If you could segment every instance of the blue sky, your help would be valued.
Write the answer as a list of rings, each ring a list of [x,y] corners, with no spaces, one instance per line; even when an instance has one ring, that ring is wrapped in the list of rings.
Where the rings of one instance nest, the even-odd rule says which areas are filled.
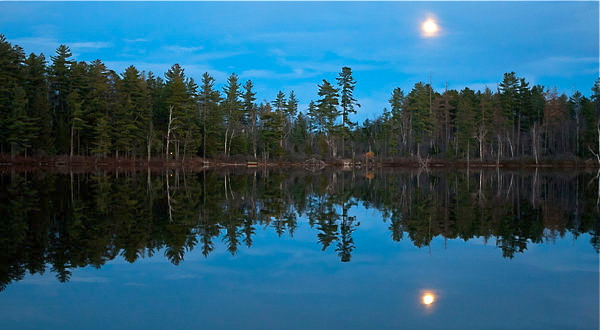
[[[532,84],[541,84],[571,95],[575,88],[587,95],[599,73],[598,1],[583,2],[254,2],[0,2],[0,31],[10,42],[22,46],[26,52],[44,53],[48,58],[60,43],[70,46],[76,59],[88,61],[100,59],[119,74],[129,65],[161,75],[174,63],[180,63],[189,75],[198,81],[206,70],[215,77],[220,87],[230,73],[235,72],[243,82],[250,79],[254,82],[260,100],[273,100],[278,90],[294,90],[300,99],[301,108],[317,97],[317,86],[323,78],[333,82],[342,66],[351,66],[357,83],[355,95],[362,106],[355,119],[375,118],[387,104],[392,88],[399,87],[408,92],[416,82],[432,79],[435,90],[442,91],[446,87],[460,89],[467,86],[478,90],[487,86],[494,90],[505,72],[514,71]],[[441,31],[436,37],[426,38],[420,34],[420,24],[430,17],[436,18]]]

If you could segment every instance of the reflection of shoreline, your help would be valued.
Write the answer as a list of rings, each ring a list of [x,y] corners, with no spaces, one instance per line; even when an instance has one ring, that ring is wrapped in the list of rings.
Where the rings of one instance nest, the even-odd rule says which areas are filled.
[[[149,168],[152,173],[158,173],[168,170],[184,170],[191,173],[196,173],[208,170],[234,169],[241,170],[249,168],[248,161],[211,159],[206,162],[201,157],[189,157],[184,161],[166,160],[157,156],[148,161],[144,158],[128,158],[124,157],[116,158],[112,157],[102,158],[91,156],[73,156],[17,157],[12,159],[7,155],[0,155],[0,173],[23,172],[77,173],[93,173],[98,171],[109,172],[146,172]],[[428,161],[429,170],[444,170],[448,171],[461,170],[493,170],[544,171],[556,171],[573,170],[593,172],[597,170],[600,164],[594,161],[576,161],[566,160],[535,163],[531,160],[503,160],[499,161],[459,160],[432,159]],[[422,163],[417,158],[398,158],[400,159],[380,160],[374,164],[376,168],[390,170],[411,171],[421,169]],[[295,161],[289,161],[283,160],[263,162],[256,162],[256,166],[251,166],[255,171],[267,168],[277,170],[285,169],[298,170],[305,168],[306,164],[310,159]],[[324,165],[331,169],[340,169],[344,168],[343,160],[325,160]],[[356,171],[364,171],[365,167],[358,167],[352,169]]]
[[[315,240],[322,250],[335,251],[340,261],[351,261],[355,245],[353,237],[364,219],[349,210],[359,204],[366,209],[375,209],[386,225],[393,242],[407,238],[416,248],[429,247],[436,238],[482,241],[493,239],[505,258],[511,258],[535,245],[561,237],[587,235],[597,252],[600,245],[598,219],[593,174],[564,172],[558,175],[541,171],[528,175],[515,172],[479,171],[394,171],[376,170],[377,175],[371,180],[362,173],[327,171],[308,173],[301,171],[222,170],[199,173],[169,171],[170,175],[142,175],[135,173],[105,173],[62,175],[48,173],[0,175],[1,215],[6,220],[0,227],[6,248],[1,256],[11,268],[1,275],[1,284],[21,279],[25,271],[33,272],[44,271],[48,263],[61,280],[69,280],[70,269],[90,265],[100,266],[120,254],[128,263],[161,252],[174,264],[180,263],[191,249],[198,248],[206,257],[213,252],[220,241],[232,256],[243,246],[252,247],[257,229],[268,228],[280,236],[293,236],[301,218],[306,219],[315,234]]]

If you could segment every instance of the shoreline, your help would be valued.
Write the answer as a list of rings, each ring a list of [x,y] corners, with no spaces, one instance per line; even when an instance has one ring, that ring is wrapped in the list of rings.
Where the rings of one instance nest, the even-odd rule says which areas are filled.
[[[425,168],[432,169],[436,168],[465,169],[469,168],[478,169],[482,168],[491,169],[497,168],[518,169],[599,169],[600,165],[596,160],[555,160],[536,163],[531,160],[478,161],[430,159],[425,161],[414,158],[404,158],[370,161],[367,167],[365,162],[348,163],[349,159],[344,160],[340,159],[318,160],[311,158],[299,161],[279,160],[268,161],[211,159],[204,159],[200,157],[194,157],[183,160],[167,160],[160,158],[153,158],[149,161],[145,158],[120,158],[110,157],[104,158],[89,156],[63,156],[17,157],[11,158],[1,154],[0,159],[0,169],[28,168],[33,169],[52,169],[105,170],[112,169],[135,170],[186,169],[198,171],[232,167],[257,168],[307,168],[318,169],[326,167],[343,169],[404,168],[412,169]]]

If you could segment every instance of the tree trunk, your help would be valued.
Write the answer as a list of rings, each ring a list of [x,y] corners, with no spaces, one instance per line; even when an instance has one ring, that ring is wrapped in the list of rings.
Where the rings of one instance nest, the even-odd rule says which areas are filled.
[[[537,123],[534,123],[533,127],[532,128],[532,145],[533,151],[532,149],[535,159],[536,164],[537,166],[539,162],[538,159],[538,147],[537,149],[538,140]]]
[[[510,137],[508,135],[508,131],[507,134],[507,139],[511,153],[511,158],[514,158],[514,152],[513,145],[512,145]]]
[[[167,135],[166,140],[166,159],[168,160],[170,155],[169,154],[170,137],[171,133],[172,125],[173,118],[172,117],[173,106],[171,105],[169,108],[169,118]]]
[[[151,138],[151,134],[148,134],[147,137],[147,161],[149,166],[151,155],[151,142],[152,142]]]
[[[598,154],[597,152],[596,156],[598,160],[599,165],[600,163],[600,121],[597,126],[598,140]]]
[[[224,141],[224,156],[227,156],[228,144],[229,128],[230,127],[227,127]]]
[[[231,151],[231,147],[232,141],[234,137],[235,131],[235,129],[232,129],[232,132],[228,142],[227,158],[228,156],[229,158]]]
[[[71,125],[70,140],[70,158],[74,157],[73,156],[74,146],[74,140],[73,142],[74,136],[74,124]]]
[[[183,153],[182,162],[185,162],[186,155],[187,151],[188,138],[185,138],[183,146]]]
[[[468,140],[467,147],[467,168],[471,167],[470,166],[470,143]]]

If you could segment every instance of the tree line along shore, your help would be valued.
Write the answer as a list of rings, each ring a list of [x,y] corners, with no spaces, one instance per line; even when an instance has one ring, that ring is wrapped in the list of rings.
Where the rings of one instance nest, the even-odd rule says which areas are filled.
[[[163,166],[184,165],[188,167],[257,164],[304,165],[311,162],[342,166],[524,166],[597,167],[600,163],[600,78],[593,82],[589,98],[577,90],[570,95],[558,93],[556,89],[531,84],[513,72],[505,73],[496,90],[475,91],[471,89],[435,91],[429,83],[417,82],[408,93],[397,87],[390,92],[388,108],[382,109],[377,118],[358,123],[352,120],[357,111],[373,111],[362,107],[354,95],[356,84],[350,67],[343,67],[333,81],[323,79],[313,100],[299,100],[294,91],[280,91],[270,100],[257,101],[253,81],[231,74],[220,90],[209,72],[203,74],[198,83],[176,63],[161,77],[152,72],[139,71],[133,64],[120,74],[111,70],[100,60],[87,62],[74,59],[68,46],[60,45],[49,61],[43,54],[29,54],[0,35],[0,166]],[[301,109],[299,104],[307,104],[306,109]]]

